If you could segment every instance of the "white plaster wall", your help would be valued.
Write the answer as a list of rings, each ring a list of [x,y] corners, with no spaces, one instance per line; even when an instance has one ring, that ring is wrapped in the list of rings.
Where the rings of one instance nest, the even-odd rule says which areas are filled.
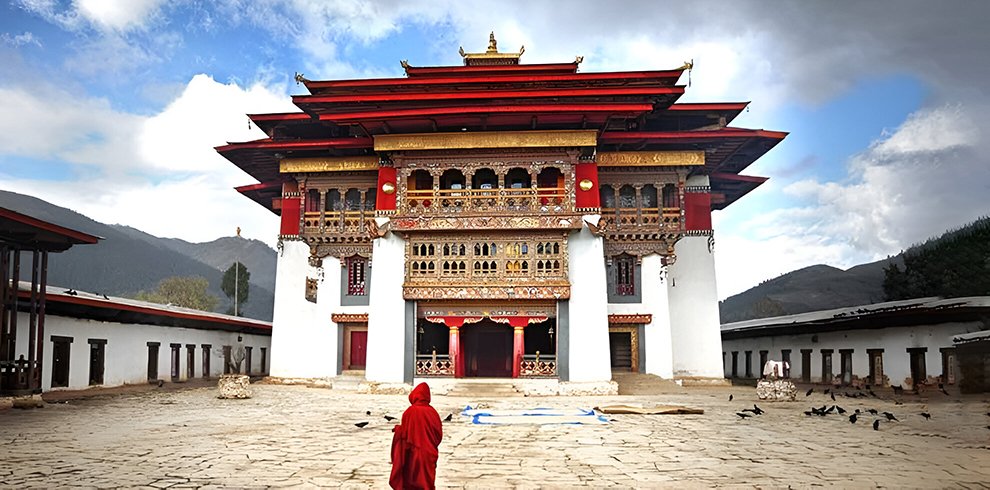
[[[684,236],[675,245],[676,262],[668,267],[667,289],[669,302],[672,361],[673,376],[723,377],[721,357],[721,342],[717,292],[715,278],[714,255],[709,249],[707,236]]]
[[[318,303],[314,304],[305,298],[306,277],[319,278],[318,270],[308,264],[309,246],[299,240],[285,240],[277,264],[273,321],[271,363],[271,375],[276,377],[299,378],[331,377],[336,375],[337,339],[336,327],[330,319],[330,311],[334,300],[332,295],[340,293],[333,286],[339,276],[339,260],[336,264],[336,276],[332,276],[335,259],[324,260],[324,268],[329,261],[330,270],[325,270],[324,279],[318,286]]]
[[[609,381],[612,377],[609,355],[608,316],[608,306],[603,244],[602,238],[594,235],[585,226],[579,231],[571,233],[568,238],[569,272],[571,287],[571,295],[569,303],[569,381],[574,382]],[[597,215],[584,216],[585,220],[595,223],[601,218]]]
[[[371,282],[368,310],[369,314],[365,378],[369,381],[388,383],[404,383],[405,343],[405,303],[402,292],[405,261],[404,251],[406,242],[395,233],[389,233],[383,237],[375,239],[373,245],[373,266],[376,271]],[[383,218],[377,218],[381,227],[388,221]]]
[[[241,346],[252,347],[252,373],[261,372],[261,348],[270,348],[270,337],[264,335],[240,334],[233,332],[172,327],[141,324],[125,324],[74,318],[48,314],[45,319],[44,346],[44,361],[42,377],[43,391],[51,390],[54,345],[51,340],[52,336],[69,337],[74,340],[70,343],[69,366],[69,387],[60,389],[77,389],[89,387],[90,339],[105,339],[104,386],[147,383],[148,342],[159,342],[158,367],[158,378],[167,382],[171,380],[171,343],[181,344],[179,360],[180,368],[180,380],[187,380],[187,344],[195,344],[194,371],[196,378],[202,377],[202,344],[211,344],[210,375],[215,378],[223,373],[223,345],[236,346],[238,334],[242,336]],[[28,314],[22,312],[18,317],[17,355],[24,353],[26,360]]]
[[[942,369],[940,348],[953,347],[952,336],[984,329],[980,322],[969,322],[910,327],[895,327],[871,330],[850,330],[812,334],[767,336],[723,341],[723,349],[726,353],[726,373],[731,375],[731,351],[739,351],[738,376],[745,376],[745,351],[752,350],[753,374],[759,374],[759,350],[768,350],[768,359],[781,360],[781,349],[791,349],[791,378],[800,379],[802,375],[801,349],[813,349],[811,357],[811,381],[820,382],[822,378],[822,349],[833,349],[832,360],[833,376],[838,377],[841,371],[840,349],[853,349],[852,362],[853,374],[860,377],[869,376],[869,361],[867,349],[883,349],[883,365],[884,373],[893,385],[902,385],[910,375],[910,358],[907,348],[927,347],[925,359],[927,376],[936,376],[942,374]],[[817,336],[817,342],[812,342],[812,336]]]
[[[641,268],[641,285],[642,303],[609,303],[608,308],[609,314],[652,314],[652,322],[644,326],[645,372],[669,379],[673,377],[669,308],[666,285],[666,273],[663,269],[662,258],[656,254],[643,257]]]

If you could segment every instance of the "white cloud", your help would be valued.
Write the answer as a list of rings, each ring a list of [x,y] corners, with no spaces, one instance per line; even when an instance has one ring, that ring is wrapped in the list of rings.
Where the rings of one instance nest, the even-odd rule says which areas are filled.
[[[741,220],[725,234],[716,233],[719,241],[717,260],[720,298],[732,295],[785,272],[821,263],[843,268],[883,258],[990,213],[990,167],[985,156],[990,149],[970,113],[981,114],[985,107],[941,106],[914,112],[894,131],[882,135],[863,152],[849,160],[847,178],[841,181],[804,180],[789,185],[781,192],[799,200],[801,204],[749,217],[736,215],[731,208],[716,214],[716,231],[725,220]]]
[[[42,98],[23,88],[0,88],[0,146],[5,152],[0,158],[0,176],[5,166],[13,168],[21,157],[74,163],[79,178],[61,181],[23,179],[4,176],[0,180],[0,187],[10,191],[26,193],[69,208],[102,222],[124,224],[158,235],[202,242],[229,235],[240,225],[245,235],[273,245],[277,234],[277,217],[236,192],[233,187],[249,183],[251,179],[212,149],[228,141],[265,137],[257,128],[249,129],[245,113],[285,111],[294,107],[282,91],[257,84],[247,88],[220,83],[205,75],[194,76],[179,96],[158,114],[148,117],[114,111],[106,100],[81,98],[57,89],[40,91]]]
[[[9,33],[4,33],[0,34],[0,42],[14,47],[18,47],[31,44],[41,48],[42,46],[41,40],[31,32],[26,31],[20,34],[12,35]]]
[[[159,8],[165,2],[162,0],[74,0],[74,6],[78,13],[94,24],[105,30],[124,31],[137,28],[143,28],[150,19],[159,12]]]
[[[200,172],[210,168],[237,169],[212,149],[229,141],[242,141],[264,137],[264,133],[256,128],[248,130],[248,120],[245,113],[295,112],[299,111],[283,93],[277,93],[258,83],[246,89],[233,84],[218,83],[207,75],[200,74],[193,77],[183,92],[160,113],[145,121],[137,137],[142,161],[156,168],[182,172]]]

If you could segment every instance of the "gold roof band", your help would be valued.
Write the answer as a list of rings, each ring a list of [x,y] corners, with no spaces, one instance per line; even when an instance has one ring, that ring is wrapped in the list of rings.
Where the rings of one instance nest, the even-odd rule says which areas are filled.
[[[552,147],[585,147],[597,145],[597,130],[549,130],[543,131],[466,132],[402,134],[383,134],[374,136],[374,151],[428,150],[445,149],[523,148]]]
[[[705,164],[705,151],[622,151],[620,152],[599,152],[596,156],[596,161],[599,167],[646,166],[699,166]]]
[[[280,173],[334,172],[335,171],[355,171],[378,170],[379,166],[379,156],[352,156],[350,157],[326,157],[304,158],[288,158],[280,160]]]

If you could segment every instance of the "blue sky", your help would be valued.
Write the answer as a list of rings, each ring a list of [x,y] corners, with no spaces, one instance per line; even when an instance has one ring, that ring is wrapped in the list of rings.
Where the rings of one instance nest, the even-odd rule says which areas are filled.
[[[0,5],[0,168],[0,189],[33,195],[105,222],[126,224],[157,235],[202,242],[231,234],[240,225],[246,236],[274,244],[278,226],[275,217],[231,189],[253,181],[212,151],[213,146],[262,136],[248,125],[244,113],[293,110],[289,96],[306,92],[291,79],[296,71],[314,79],[401,76],[400,59],[416,65],[459,64],[457,49],[484,50],[488,32],[494,30],[504,51],[526,45],[525,63],[567,61],[583,54],[582,71],[669,69],[691,58],[696,62],[685,101],[753,101],[733,125],[791,132],[788,138],[744,173],[771,177],[771,181],[715,216],[719,294],[722,298],[799,267],[823,263],[843,268],[880,258],[987,213],[990,176],[984,133],[990,100],[985,86],[990,57],[984,50],[990,41],[981,24],[990,10],[979,2],[956,2],[936,9],[928,1],[849,3],[840,9],[806,3],[714,2],[571,2],[565,10],[550,2],[346,1],[74,1],[20,0]]]

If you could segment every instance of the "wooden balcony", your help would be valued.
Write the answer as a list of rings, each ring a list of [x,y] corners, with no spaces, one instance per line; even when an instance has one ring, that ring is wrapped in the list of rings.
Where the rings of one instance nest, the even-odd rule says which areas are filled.
[[[448,215],[466,213],[482,215],[500,213],[573,213],[573,202],[568,197],[563,187],[555,188],[466,189],[414,190],[407,190],[400,206],[401,211],[408,214],[426,216]]]
[[[453,364],[450,360],[448,355],[444,354],[436,354],[428,355],[416,355],[416,376],[432,376],[443,377],[441,376],[453,377],[455,373]]]
[[[610,222],[609,234],[676,234],[683,231],[683,222],[680,207],[669,207],[655,208],[601,208],[602,216]]]
[[[356,211],[343,211],[305,212],[303,217],[302,236],[323,238],[331,242],[347,242],[364,241],[368,238],[367,221],[375,216],[375,210],[358,210]]]

